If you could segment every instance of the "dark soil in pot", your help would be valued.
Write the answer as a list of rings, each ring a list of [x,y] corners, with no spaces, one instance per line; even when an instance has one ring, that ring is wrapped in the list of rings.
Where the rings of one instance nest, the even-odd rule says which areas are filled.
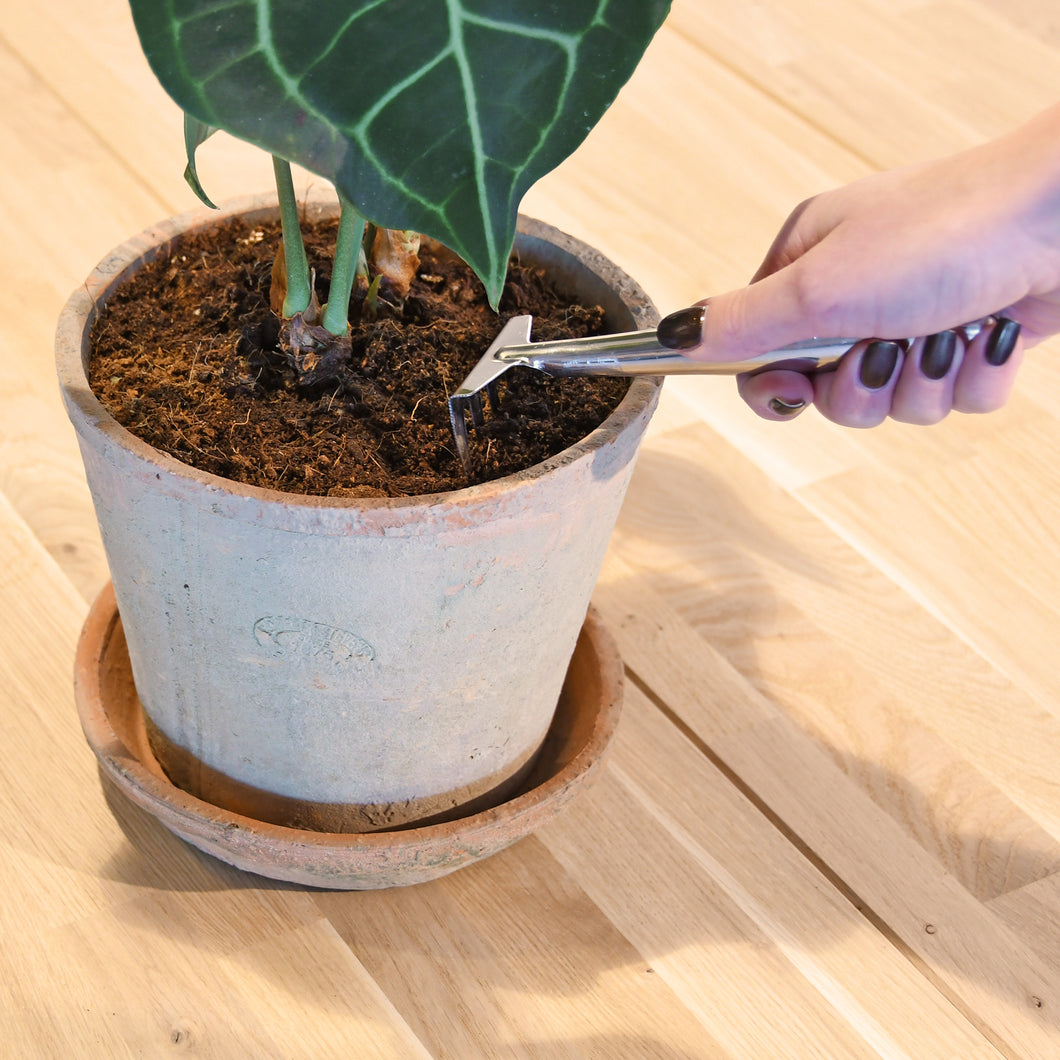
[[[278,345],[279,322],[268,307],[272,261],[280,238],[278,225],[251,225],[238,220],[185,236],[172,255],[152,262],[113,295],[93,328],[92,389],[116,419],[144,441],[194,467],[235,481],[288,492],[337,497],[403,496],[446,491],[511,474],[558,453],[593,431],[618,404],[628,388],[628,380],[552,379],[528,369],[511,369],[502,383],[502,408],[488,413],[486,426],[472,432],[473,473],[469,481],[456,457],[446,400],[512,315],[532,313],[535,341],[602,333],[603,310],[577,304],[552,288],[542,271],[513,261],[498,315],[489,308],[483,288],[467,267],[441,248],[422,248],[419,271],[402,306],[353,323],[349,359],[302,379]],[[335,222],[323,222],[305,229],[310,265],[317,270],[317,294],[326,302]]]

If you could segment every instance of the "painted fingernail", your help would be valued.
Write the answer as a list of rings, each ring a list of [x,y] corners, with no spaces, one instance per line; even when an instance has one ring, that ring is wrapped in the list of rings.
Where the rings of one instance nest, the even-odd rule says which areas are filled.
[[[789,418],[795,416],[806,407],[806,402],[802,400],[792,401],[788,401],[779,397],[775,397],[769,401],[769,407],[772,412],[777,415]]]
[[[931,380],[939,380],[946,376],[952,365],[956,348],[956,334],[952,331],[946,331],[926,337],[920,361],[920,367],[922,374]]]
[[[889,341],[875,341],[868,346],[862,358],[859,375],[862,385],[871,390],[881,389],[890,381],[896,369],[901,348],[897,343]]]
[[[1022,327],[1017,321],[1007,318],[1000,317],[989,338],[985,354],[986,362],[993,366],[1001,366],[1007,361],[1013,352]]]
[[[657,339],[664,347],[678,351],[692,349],[699,345],[702,337],[702,327],[706,310],[706,306],[695,306],[671,313],[659,323],[657,330]]]

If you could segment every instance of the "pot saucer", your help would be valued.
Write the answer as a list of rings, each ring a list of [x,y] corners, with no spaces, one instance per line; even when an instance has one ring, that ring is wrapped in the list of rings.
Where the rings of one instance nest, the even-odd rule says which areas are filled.
[[[622,700],[622,667],[614,642],[596,613],[590,608],[574,651],[552,725],[533,774],[521,793],[491,808],[445,823],[365,834],[316,832],[264,823],[206,803],[171,784],[149,748],[143,711],[133,683],[125,639],[111,586],[105,587],[86,618],[77,651],[75,691],[82,728],[105,773],[123,795],[193,846],[241,869],[279,880],[329,889],[354,890],[409,885],[434,879],[498,852],[542,826],[564,809],[596,773],[615,731]]]

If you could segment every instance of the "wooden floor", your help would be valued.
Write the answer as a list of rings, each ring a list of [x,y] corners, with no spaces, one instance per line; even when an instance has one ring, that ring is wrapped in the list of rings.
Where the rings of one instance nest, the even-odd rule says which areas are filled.
[[[1060,1036],[1060,342],[1037,348],[1006,411],[924,428],[837,429],[812,412],[789,424],[762,424],[738,402],[731,380],[700,378],[668,382],[595,598],[628,666],[628,699],[614,751],[598,784],[559,821],[495,858],[433,883],[394,892],[316,893],[242,874],[187,847],[138,810],[107,798],[76,718],[70,683],[74,645],[89,602],[108,578],[79,461],[53,382],[51,335],[62,301],[109,248],[150,223],[195,205],[184,183],[180,117],[147,72],[123,0],[8,2],[0,35],[0,756],[0,1057],[490,1058],[1058,1058]],[[747,280],[787,211],[805,196],[873,170],[951,151],[1000,133],[1060,97],[1060,13],[1046,0],[679,0],[629,88],[580,152],[529,194],[526,210],[595,244],[641,280],[665,312]],[[201,177],[216,199],[269,186],[268,158],[219,136],[202,150]]]

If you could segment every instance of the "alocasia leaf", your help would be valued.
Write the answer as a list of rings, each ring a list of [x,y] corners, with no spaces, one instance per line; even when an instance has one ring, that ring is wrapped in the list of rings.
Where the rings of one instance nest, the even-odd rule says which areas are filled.
[[[186,154],[188,159],[184,174],[185,180],[203,203],[213,209],[217,208],[208,196],[202,186],[197,173],[195,157],[197,148],[216,131],[216,128],[203,123],[185,112],[184,119],[184,134]]]
[[[632,72],[668,10],[670,0],[130,0],[135,22],[147,58],[166,90],[192,116],[329,178],[359,211],[380,227],[421,231],[440,240],[462,256],[484,280],[492,302],[499,298],[521,198],[530,185],[571,153],[594,126]]]

